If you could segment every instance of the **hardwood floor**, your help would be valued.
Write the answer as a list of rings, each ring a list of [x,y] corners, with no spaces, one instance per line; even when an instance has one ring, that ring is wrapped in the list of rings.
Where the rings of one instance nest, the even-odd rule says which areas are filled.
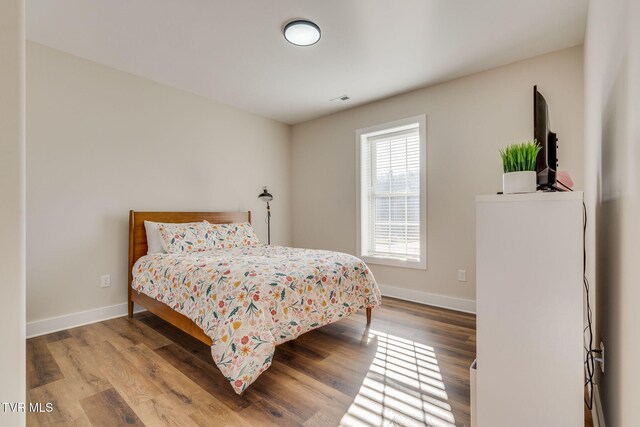
[[[475,316],[386,298],[381,308],[374,310],[372,325],[367,330],[364,312],[308,333],[295,340],[277,347],[273,364],[241,397],[236,394],[211,360],[210,348],[149,313],[140,313],[132,320],[123,317],[30,339],[27,343],[27,378],[29,402],[53,403],[53,412],[28,413],[28,426],[71,425],[114,426],[118,425],[239,426],[335,426],[339,425],[400,426],[469,426],[469,366],[475,356]]]

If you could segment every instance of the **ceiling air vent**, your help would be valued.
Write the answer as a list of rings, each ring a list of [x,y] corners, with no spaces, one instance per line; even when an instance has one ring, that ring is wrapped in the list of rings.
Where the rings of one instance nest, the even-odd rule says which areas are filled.
[[[338,97],[337,97],[330,100],[330,102],[337,101],[346,101],[350,99],[351,98],[347,95],[343,95]]]

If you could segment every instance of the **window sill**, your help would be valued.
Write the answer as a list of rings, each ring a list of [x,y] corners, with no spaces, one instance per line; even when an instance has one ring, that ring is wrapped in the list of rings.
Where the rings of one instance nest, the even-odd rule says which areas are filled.
[[[366,264],[380,265],[396,267],[416,269],[427,270],[426,260],[417,261],[413,261],[400,259],[390,258],[379,256],[372,256],[362,255],[361,258]]]

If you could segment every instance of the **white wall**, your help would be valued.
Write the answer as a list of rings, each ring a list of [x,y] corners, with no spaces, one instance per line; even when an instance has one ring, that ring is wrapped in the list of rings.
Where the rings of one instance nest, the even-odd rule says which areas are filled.
[[[290,126],[228,107],[221,104],[36,44],[27,43],[27,322],[126,302],[127,288],[128,210],[220,211],[251,210],[258,235],[266,241],[265,205],[256,198],[263,185],[268,185],[275,197],[272,207],[272,241],[276,244],[291,244],[290,185]],[[112,275],[112,288],[99,288],[99,277],[104,274]]]
[[[25,402],[25,254],[24,187],[24,94],[25,90],[24,71],[24,2],[20,0],[8,0],[0,2],[0,267],[0,301],[2,305],[0,312],[0,402]],[[6,412],[0,408],[0,426],[24,425],[24,414]]]
[[[432,293],[470,300],[475,300],[475,244],[474,195],[501,191],[501,165],[497,149],[511,143],[533,138],[533,114],[532,87],[535,83],[548,101],[553,129],[558,133],[560,146],[559,157],[561,169],[570,171],[579,190],[583,184],[583,104],[582,47],[578,46],[380,101],[293,126],[292,133],[293,191],[293,241],[296,246],[322,248],[355,253],[356,243],[356,216],[355,133],[356,129],[426,113],[427,119],[428,195],[428,271],[371,265],[372,269],[379,283],[415,291]],[[469,281],[465,284],[457,281],[457,269],[467,269]]]
[[[589,276],[597,294],[597,335],[595,345],[602,339],[605,345],[605,372],[598,380],[607,426],[626,426],[637,425],[640,418],[640,364],[640,309],[640,289],[637,271],[640,257],[640,228],[637,223],[640,216],[640,2],[632,0],[590,0],[585,46],[585,107],[586,113],[585,186],[590,222],[588,245]]]

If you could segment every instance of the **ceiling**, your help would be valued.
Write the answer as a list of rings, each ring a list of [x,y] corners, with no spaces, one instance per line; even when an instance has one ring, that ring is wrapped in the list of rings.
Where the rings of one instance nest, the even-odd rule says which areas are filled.
[[[27,39],[118,69],[200,95],[232,106],[286,123],[297,123],[368,102],[540,54],[581,44],[584,37],[587,9],[587,0],[210,0],[27,0]],[[298,47],[286,42],[281,33],[283,25],[293,18],[311,19],[322,28],[322,39],[314,46]],[[352,99],[347,101],[329,100],[346,94]]]

